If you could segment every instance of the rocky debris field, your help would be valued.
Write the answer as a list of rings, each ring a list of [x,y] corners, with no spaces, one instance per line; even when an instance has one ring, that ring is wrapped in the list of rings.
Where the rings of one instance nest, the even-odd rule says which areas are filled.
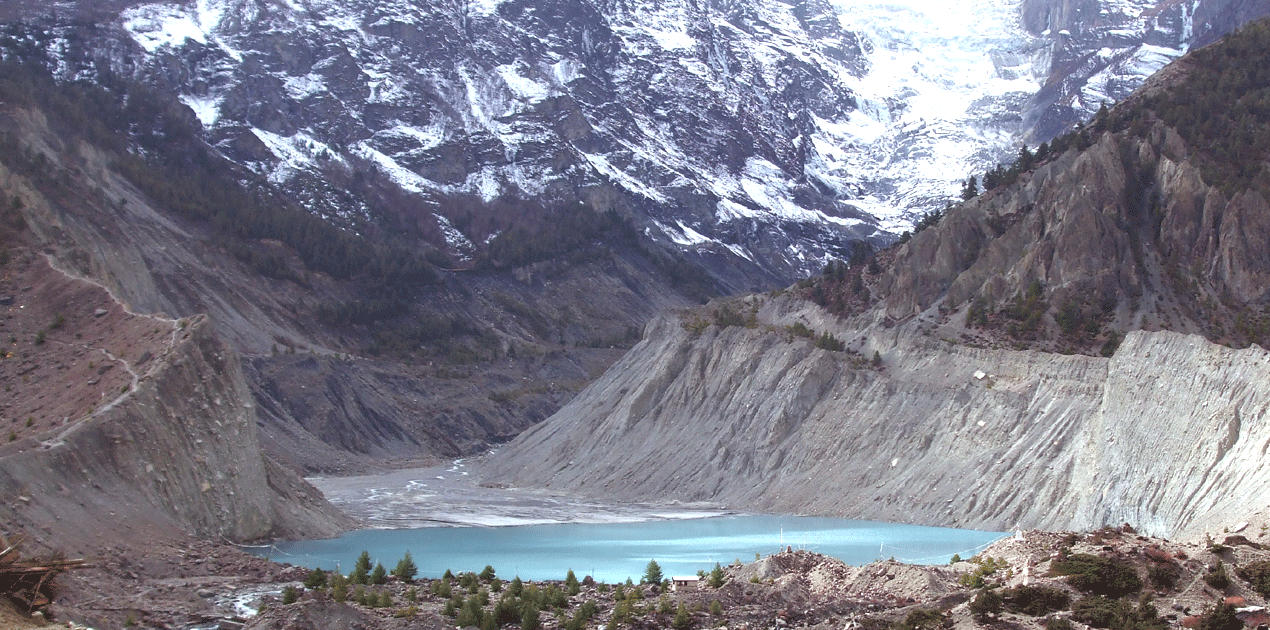
[[[1264,540],[1264,532],[1235,533],[1208,543],[1182,543],[1141,536],[1126,526],[1082,534],[1029,531],[993,544],[980,555],[941,566],[919,566],[884,560],[857,567],[813,552],[792,549],[748,563],[722,567],[722,586],[708,587],[709,573],[699,590],[675,591],[662,586],[601,584],[583,576],[572,589],[569,581],[520,582],[498,574],[459,573],[451,578],[403,580],[388,574],[381,584],[342,581],[333,574],[272,563],[228,545],[209,542],[172,545],[141,558],[122,549],[90,569],[70,575],[58,619],[88,620],[94,627],[200,628],[204,627],[263,629],[516,627],[521,630],[603,628],[800,628],[888,630],[999,628],[1030,629],[1123,627],[1129,618],[1143,628],[1210,627],[1204,615],[1227,614],[1252,628],[1266,621],[1266,594],[1270,593],[1270,552],[1252,538]],[[78,601],[74,595],[86,580],[113,585],[92,601]]]

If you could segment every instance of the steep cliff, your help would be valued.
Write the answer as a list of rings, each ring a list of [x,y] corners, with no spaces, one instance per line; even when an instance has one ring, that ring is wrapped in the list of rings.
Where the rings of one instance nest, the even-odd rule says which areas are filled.
[[[851,353],[826,351],[784,329],[798,323],[851,340],[865,331],[845,326],[813,305],[781,298],[763,301],[755,328],[712,326],[697,336],[674,317],[651,323],[644,342],[549,421],[530,430],[498,453],[485,472],[489,481],[637,500],[711,501],[737,509],[807,513],[992,529],[1024,528],[1085,529],[1123,521],[1159,535],[1185,535],[1195,523],[1219,513],[1230,519],[1270,499],[1270,472],[1259,465],[1268,443],[1264,426],[1270,395],[1256,385],[1270,374],[1270,354],[1259,348],[1232,351],[1198,337],[1169,332],[1132,332],[1112,358],[1052,355],[1033,351],[982,350],[898,334],[871,336],[859,350],[880,352],[882,369],[861,368]]]
[[[254,407],[235,354],[218,339],[205,316],[177,320],[126,313],[103,290],[76,279],[58,280],[56,269],[39,274],[43,281],[17,298],[14,308],[24,310],[55,301],[64,284],[88,286],[81,298],[96,304],[102,314],[87,317],[104,328],[104,349],[96,349],[68,326],[47,334],[48,340],[7,360],[57,365],[57,369],[34,383],[23,378],[16,396],[44,400],[85,389],[101,394],[100,402],[67,418],[51,429],[30,428],[27,436],[0,447],[0,489],[13,500],[0,508],[8,532],[40,532],[41,543],[81,550],[95,549],[104,544],[139,544],[146,535],[165,540],[187,534],[240,541],[271,535],[328,535],[352,525],[313,489],[265,460],[258,440]],[[73,375],[76,366],[92,365],[95,356],[100,365],[131,376],[122,388]],[[137,326],[156,335],[145,345],[131,343],[124,330]]]

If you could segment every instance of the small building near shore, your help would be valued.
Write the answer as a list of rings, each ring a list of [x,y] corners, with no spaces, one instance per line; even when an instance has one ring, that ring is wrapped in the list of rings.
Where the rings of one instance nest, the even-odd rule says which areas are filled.
[[[676,576],[672,577],[672,590],[677,592],[682,591],[695,591],[699,589],[699,585],[703,580],[698,576]]]

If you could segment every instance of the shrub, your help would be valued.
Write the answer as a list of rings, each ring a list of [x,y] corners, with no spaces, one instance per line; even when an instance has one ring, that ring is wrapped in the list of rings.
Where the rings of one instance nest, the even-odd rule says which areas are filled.
[[[314,568],[307,576],[303,583],[306,588],[322,588],[327,586],[327,576],[326,572],[318,568]]]
[[[980,591],[973,601],[969,604],[969,608],[975,620],[980,623],[987,623],[999,616],[1004,607],[1003,598],[1001,594],[994,589],[985,589]]]
[[[1066,618],[1053,617],[1045,619],[1045,630],[1075,630],[1075,626]]]
[[[1242,630],[1244,626],[1243,622],[1236,616],[1236,611],[1233,605],[1223,603],[1205,612],[1200,619],[1196,630]]]
[[[1129,565],[1098,556],[1086,554],[1074,554],[1063,560],[1055,560],[1051,565],[1051,574],[1070,576],[1068,583],[1079,590],[1090,593],[1112,597],[1119,597],[1140,590],[1142,583],[1135,570]]]
[[[475,597],[470,597],[464,603],[458,613],[456,620],[456,624],[460,627],[479,626],[483,615],[483,610],[478,601]]]
[[[1041,616],[1053,612],[1066,609],[1070,604],[1070,598],[1066,592],[1053,588],[1041,586],[1021,586],[1006,590],[1002,594],[1004,608],[1009,611],[1035,617]]]
[[[1270,598],[1270,561],[1259,561],[1250,563],[1236,571],[1240,577],[1249,582],[1253,589],[1265,598]]]
[[[662,614],[670,614],[674,612],[674,609],[671,604],[668,598],[663,594],[658,603],[658,612]]]
[[[1211,587],[1219,590],[1223,590],[1230,586],[1230,578],[1220,558],[1214,567],[1204,574],[1204,581]]]
[[[1008,568],[1008,563],[1003,559],[995,559],[988,557],[974,556],[969,561],[978,565],[974,571],[960,576],[959,581],[962,585],[968,588],[978,589],[984,587],[986,583],[986,577],[995,573],[1000,569]]]
[[[349,577],[350,582],[357,584],[366,584],[371,568],[369,552],[364,550],[359,556],[355,564],[355,568]]]
[[[1129,601],[1112,599],[1099,595],[1084,597],[1072,604],[1072,619],[1099,628],[1113,628],[1117,630],[1165,630],[1169,624],[1158,616],[1158,612],[1149,599],[1144,597],[1135,608]]]
[[[1172,590],[1175,586],[1178,575],[1176,567],[1171,564],[1167,565],[1161,565],[1157,564],[1148,567],[1148,579],[1157,589],[1164,590]]]
[[[673,627],[677,630],[687,630],[692,627],[693,620],[691,615],[683,603],[680,603],[676,611],[673,623]]]
[[[494,569],[491,565],[486,565],[484,569],[481,572],[478,577],[483,581],[488,582],[492,581],[496,577],[496,573]]]
[[[726,575],[720,564],[716,562],[715,567],[711,570],[708,583],[711,588],[719,588],[723,586]]]
[[[838,339],[826,330],[817,338],[815,342],[816,347],[829,351],[842,352],[845,348],[845,343]]]
[[[335,571],[330,578],[331,598],[336,601],[341,603],[346,601],[348,597],[348,580],[340,573]]]
[[[537,630],[541,627],[540,616],[540,612],[537,606],[531,602],[526,602],[522,610],[521,617],[521,630]]]
[[[283,589],[282,598],[282,604],[287,605],[295,603],[299,597],[299,591],[294,587],[288,586]]]
[[[722,616],[723,612],[722,605],[719,600],[713,600],[710,605],[710,614],[715,617]]]
[[[938,630],[949,625],[949,619],[945,613],[937,609],[918,609],[912,611],[902,620],[892,625],[893,630]]]

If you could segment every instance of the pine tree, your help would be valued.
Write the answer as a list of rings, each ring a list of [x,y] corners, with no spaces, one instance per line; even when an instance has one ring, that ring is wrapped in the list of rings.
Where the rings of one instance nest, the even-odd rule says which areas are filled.
[[[540,611],[535,603],[527,601],[522,609],[521,622],[521,630],[537,630],[541,627],[540,618]]]
[[[977,181],[974,175],[970,175],[962,186],[961,197],[963,201],[967,201],[976,197],[979,193]]]
[[[328,579],[326,572],[319,568],[314,568],[308,575],[304,581],[304,586],[308,588],[322,588],[327,586]]]
[[[725,573],[720,564],[716,562],[714,569],[710,573],[709,582],[709,586],[713,588],[719,588],[724,584],[725,578]]]
[[[348,599],[348,581],[340,572],[336,571],[332,575],[330,579],[331,597],[334,601],[342,603]]]
[[[412,558],[413,557],[408,549],[393,571],[392,574],[402,581],[408,582],[412,581],[417,573],[417,567]]]
[[[355,584],[366,584],[368,576],[371,570],[371,565],[369,553],[364,550],[359,556],[355,564],[355,568],[349,577],[350,581]]]
[[[377,585],[381,585],[387,583],[387,572],[381,563],[377,563],[370,577],[370,583]]]
[[[569,569],[565,579],[565,585],[569,596],[573,596],[579,594],[580,590],[580,584],[575,574],[572,569]]]
[[[650,561],[646,567],[646,570],[641,579],[641,583],[652,584],[656,585],[661,583],[663,577],[661,569],[655,559]]]
[[[683,603],[680,603],[676,611],[673,626],[677,630],[686,630],[692,626],[692,619],[691,615]]]

